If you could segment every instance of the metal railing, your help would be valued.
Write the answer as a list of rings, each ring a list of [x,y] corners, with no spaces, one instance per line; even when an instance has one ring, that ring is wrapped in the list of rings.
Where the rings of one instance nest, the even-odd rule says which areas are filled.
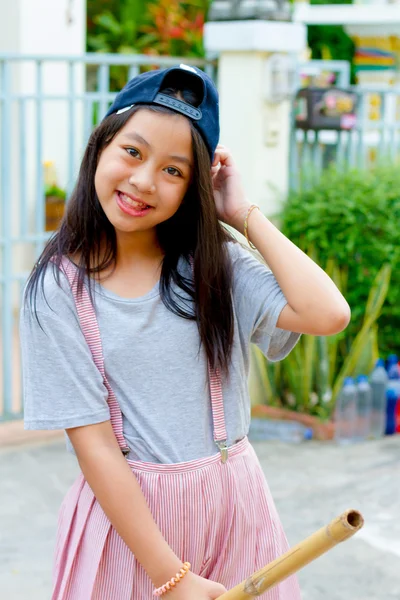
[[[203,60],[133,55],[88,54],[80,56],[42,56],[0,53],[0,303],[1,307],[0,326],[1,341],[0,352],[0,421],[22,417],[18,326],[19,310],[23,289],[28,275],[51,232],[46,230],[46,200],[43,161],[50,159],[55,163],[59,175],[58,186],[64,188],[68,196],[73,187],[82,153],[91,131],[105,114],[117,91],[114,80],[134,78],[143,68],[172,66],[182,62],[204,68],[215,80],[217,61],[212,59]]]
[[[329,165],[333,165],[342,170],[346,170],[354,168],[367,169],[379,164],[392,164],[400,159],[400,87],[393,87],[384,90],[380,89],[355,86],[348,86],[348,90],[353,92],[358,96],[357,123],[353,130],[345,131],[329,131],[325,130],[317,131],[303,131],[296,128],[295,115],[293,110],[290,151],[290,189],[299,189],[299,187],[311,185],[319,180],[323,172]]]

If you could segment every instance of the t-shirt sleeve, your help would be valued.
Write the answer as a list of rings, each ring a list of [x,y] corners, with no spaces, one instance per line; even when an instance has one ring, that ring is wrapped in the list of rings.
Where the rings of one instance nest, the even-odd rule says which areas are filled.
[[[26,429],[64,429],[103,422],[110,418],[107,400],[107,391],[100,373],[94,363],[89,349],[80,327],[71,291],[64,275],[60,274],[61,287],[56,283],[53,271],[53,267],[49,267],[45,275],[43,291],[38,290],[36,303],[37,317],[32,306],[25,299],[20,315],[20,331],[23,375],[24,419]]]
[[[286,305],[287,301],[273,273],[250,252],[237,243],[231,242],[229,246],[233,269],[233,296],[238,325],[242,338],[256,344],[267,358],[271,361],[279,361],[286,357],[297,343],[300,334],[280,329],[276,325],[281,312]]]

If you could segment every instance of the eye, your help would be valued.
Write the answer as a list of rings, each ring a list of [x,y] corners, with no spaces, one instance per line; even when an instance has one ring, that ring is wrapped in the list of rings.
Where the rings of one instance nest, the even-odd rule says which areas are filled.
[[[167,167],[165,170],[167,173],[173,176],[183,177],[180,171],[174,167]]]
[[[131,148],[126,148],[126,150],[130,156],[131,156],[135,158],[139,158],[140,156],[140,152],[135,148],[133,148],[129,147]]]

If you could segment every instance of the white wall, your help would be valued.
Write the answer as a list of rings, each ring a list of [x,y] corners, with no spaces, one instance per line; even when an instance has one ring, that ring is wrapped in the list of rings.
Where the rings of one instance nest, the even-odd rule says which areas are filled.
[[[241,53],[229,52],[221,54],[219,66],[220,108],[221,116],[221,142],[231,150],[239,167],[245,188],[249,196],[250,201],[260,205],[266,214],[272,215],[280,209],[280,200],[285,198],[288,182],[289,107],[287,101],[276,105],[270,104],[265,100],[265,62],[268,55],[264,53]]]
[[[85,52],[86,34],[86,0],[17,0],[21,5],[19,26],[21,32],[20,53],[65,54],[71,55],[78,54]],[[5,4],[7,0],[0,0]]]
[[[17,55],[72,56],[84,54],[86,49],[86,0],[0,0],[0,52],[9,52]],[[23,132],[20,127],[19,106],[17,102],[13,101],[10,148],[12,172],[11,183],[11,201],[13,208],[12,223],[13,235],[19,235],[21,216],[21,180],[26,181],[29,224],[33,223],[37,197],[36,164],[38,159],[37,148],[37,132],[38,116],[36,100],[30,100],[26,106],[26,128]],[[42,102],[43,127],[42,161],[51,160],[55,163],[60,187],[71,186],[73,182],[68,179],[68,134],[70,126],[68,118],[68,106],[66,101],[50,101],[46,100]],[[65,94],[69,92],[69,74],[66,62],[49,62],[43,61],[43,86],[42,91],[46,94]],[[25,96],[37,92],[37,69],[32,61],[12,62],[12,93]],[[31,247],[26,246],[13,249],[15,271],[30,270],[34,256]],[[76,104],[77,119],[75,124],[76,156],[80,154],[83,145],[82,104]],[[75,87],[77,92],[82,92],[85,86],[84,69],[79,65],[74,72]],[[25,140],[26,150],[25,155],[27,164],[25,173],[21,172],[20,154],[22,136]],[[76,173],[78,164],[73,165]]]
[[[0,0],[0,52],[6,51],[11,52],[17,52],[19,47],[20,39],[20,31],[18,25],[20,9],[20,4],[16,1],[11,2],[8,0]]]

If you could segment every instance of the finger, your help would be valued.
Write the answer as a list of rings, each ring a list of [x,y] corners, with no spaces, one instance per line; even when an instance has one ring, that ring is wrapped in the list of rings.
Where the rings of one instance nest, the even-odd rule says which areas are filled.
[[[215,154],[214,155],[213,164],[212,162],[212,167],[216,167],[219,164],[220,160],[220,156],[218,151],[216,150]]]
[[[225,148],[223,148],[218,151],[219,159],[220,162],[222,166],[233,166],[234,162],[231,154],[229,150]]]

